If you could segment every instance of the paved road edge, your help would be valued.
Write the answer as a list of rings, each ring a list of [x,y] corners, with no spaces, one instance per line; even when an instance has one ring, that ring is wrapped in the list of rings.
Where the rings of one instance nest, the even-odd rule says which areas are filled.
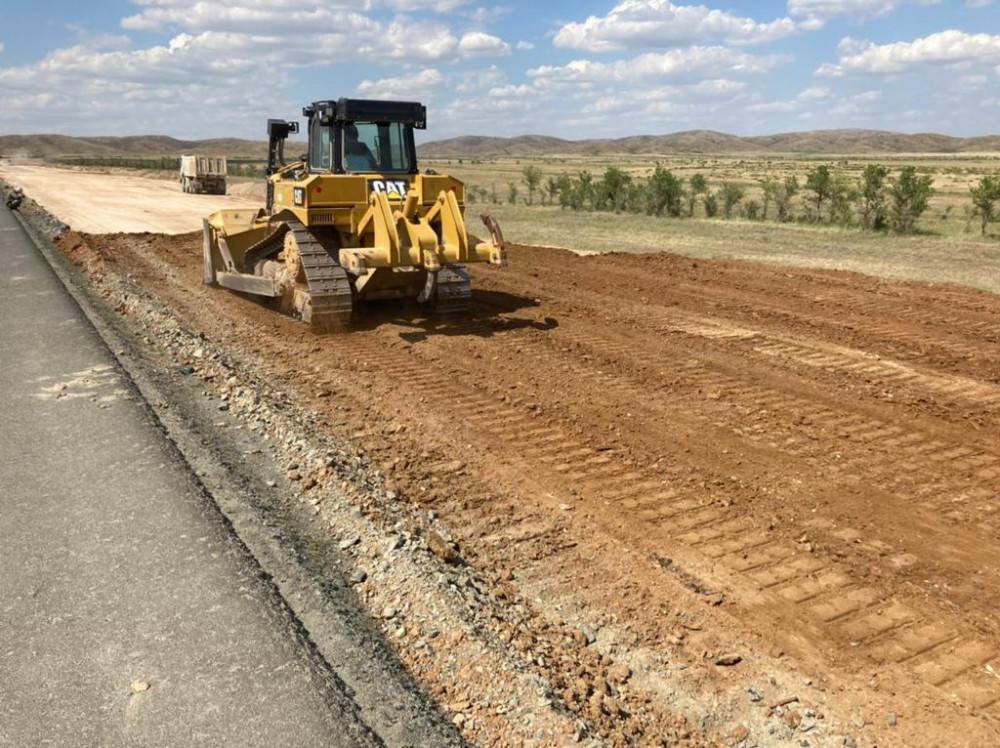
[[[338,623],[324,620],[323,613],[331,607],[317,609],[316,600],[327,595],[322,581],[299,563],[294,554],[280,539],[256,522],[258,517],[255,511],[246,507],[237,490],[207,486],[197,466],[201,440],[190,424],[159,404],[170,403],[170,398],[148,372],[143,356],[130,340],[126,322],[120,318],[90,289],[89,282],[33,223],[33,218],[14,210],[14,216],[64,287],[103,341],[126,379],[136,391],[140,402],[195,477],[208,503],[215,508],[233,536],[276,589],[276,594],[303,641],[319,665],[360,704],[362,720],[390,746],[431,745],[439,746],[466,745],[458,733],[414,680],[402,684],[409,694],[398,694],[406,703],[399,722],[383,721],[374,709],[363,707],[379,698],[379,694],[364,693],[369,687],[387,684],[346,682],[332,663],[343,657],[329,650],[345,639],[343,632],[331,630]],[[423,738],[413,743],[413,737]]]

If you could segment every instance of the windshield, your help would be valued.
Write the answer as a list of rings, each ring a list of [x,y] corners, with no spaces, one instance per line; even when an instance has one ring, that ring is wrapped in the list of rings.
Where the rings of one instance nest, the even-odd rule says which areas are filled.
[[[409,152],[406,126],[400,123],[385,123],[357,122],[345,124],[343,128],[343,163],[345,171],[354,172],[411,172],[412,160]]]

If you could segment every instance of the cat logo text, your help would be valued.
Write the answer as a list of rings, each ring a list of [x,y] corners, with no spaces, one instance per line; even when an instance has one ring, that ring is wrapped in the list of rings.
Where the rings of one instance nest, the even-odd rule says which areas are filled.
[[[405,199],[409,186],[408,180],[395,180],[375,179],[369,181],[369,194],[373,191],[381,194],[385,194],[390,201],[396,200],[401,201]]]

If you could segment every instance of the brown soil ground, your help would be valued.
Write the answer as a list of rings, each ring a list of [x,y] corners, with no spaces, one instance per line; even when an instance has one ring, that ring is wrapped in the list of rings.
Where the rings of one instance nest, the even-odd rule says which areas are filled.
[[[861,745],[1000,745],[1000,439],[1000,297],[960,287],[895,283],[841,272],[800,270],[740,262],[697,261],[668,254],[580,256],[560,250],[514,246],[508,270],[475,268],[474,315],[459,324],[428,321],[414,305],[371,305],[349,333],[322,337],[248,299],[201,284],[201,236],[69,235],[62,239],[62,250],[93,274],[129,275],[209,340],[263,361],[337,432],[352,435],[369,456],[385,464],[398,491],[446,519],[471,562],[499,570],[552,618],[591,622],[600,644],[630,651],[638,674],[644,658],[668,667],[674,681],[641,683],[652,700],[717,699],[759,684],[765,706],[792,697],[816,709],[787,712],[792,729],[817,709],[839,716]],[[558,697],[581,707],[572,664],[550,663]],[[744,658],[735,668],[715,664],[727,652]],[[834,745],[802,732],[803,745]],[[776,745],[766,734],[748,744]]]

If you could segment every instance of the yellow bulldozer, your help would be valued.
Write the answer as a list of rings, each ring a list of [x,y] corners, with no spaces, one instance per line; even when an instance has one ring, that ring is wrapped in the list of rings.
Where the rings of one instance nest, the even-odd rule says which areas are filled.
[[[296,121],[268,120],[267,206],[259,210],[221,210],[204,220],[204,283],[272,300],[285,313],[297,316],[321,333],[346,327],[357,304],[368,299],[415,298],[443,314],[467,314],[472,289],[466,264],[476,262],[507,265],[506,246],[498,224],[490,216],[482,215],[491,242],[471,242],[465,226],[465,188],[461,181],[429,170],[419,173],[413,130],[426,128],[426,109],[421,103],[344,99],[316,102],[302,110],[308,122],[308,153],[285,163],[284,142],[299,129]]]

